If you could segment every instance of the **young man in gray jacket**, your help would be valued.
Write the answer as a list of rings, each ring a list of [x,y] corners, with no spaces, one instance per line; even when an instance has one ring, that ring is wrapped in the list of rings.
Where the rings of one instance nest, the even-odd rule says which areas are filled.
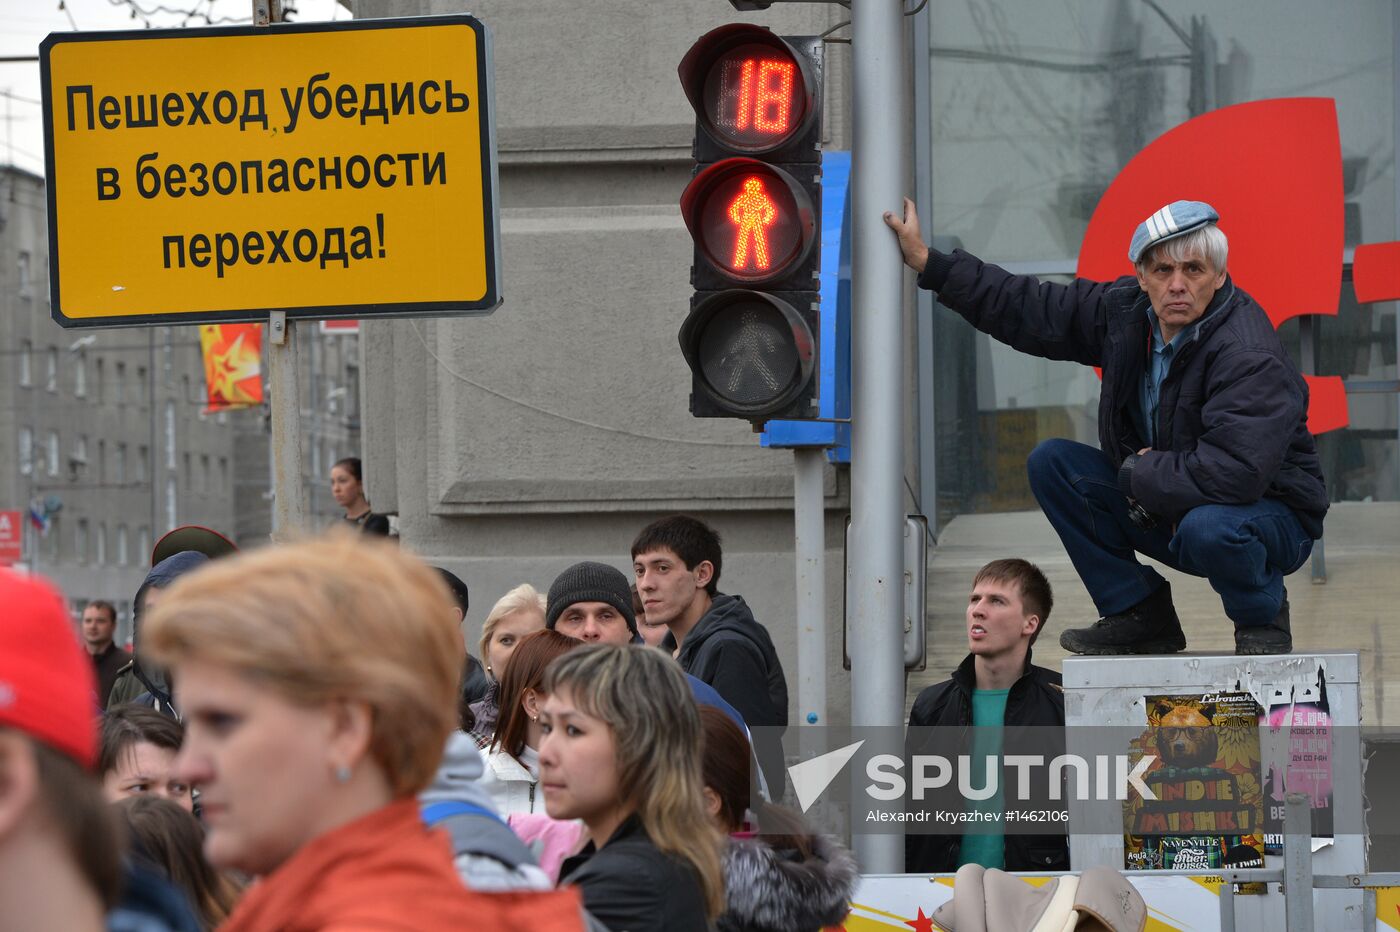
[[[767,629],[755,620],[743,598],[720,593],[717,587],[723,560],[719,535],[705,523],[688,515],[673,515],[651,523],[638,534],[631,549],[637,588],[649,620],[666,624],[670,631],[660,647],[674,654],[683,671],[709,685],[738,712],[751,731],[754,748],[773,800],[781,798],[786,771],[781,740],[788,718],[788,693],[783,669]]]

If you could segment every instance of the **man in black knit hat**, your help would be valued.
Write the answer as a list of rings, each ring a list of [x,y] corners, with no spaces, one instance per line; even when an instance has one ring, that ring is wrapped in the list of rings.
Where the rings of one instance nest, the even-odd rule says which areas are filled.
[[[551,585],[547,600],[546,627],[572,638],[590,643],[626,645],[638,639],[629,581],[621,571],[610,565],[587,561],[572,565],[560,574]]]
[[[590,643],[646,646],[638,632],[630,585],[624,574],[613,566],[595,562],[582,562],[570,566],[558,576],[550,588],[547,600],[546,627],[567,636]],[[714,688],[686,671],[687,680],[698,704],[714,706],[724,712],[747,734],[748,727],[741,713]]]

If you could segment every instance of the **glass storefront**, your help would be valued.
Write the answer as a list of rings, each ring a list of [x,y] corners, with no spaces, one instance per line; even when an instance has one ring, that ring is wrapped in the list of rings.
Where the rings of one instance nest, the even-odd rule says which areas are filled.
[[[1232,104],[1283,97],[1324,97],[1335,99],[1342,147],[1346,259],[1356,245],[1398,240],[1396,174],[1398,5],[1392,0],[1358,0],[1335,6],[1308,0],[1238,0],[1229,4],[1143,0],[1063,0],[1026,4],[989,0],[932,0],[920,17],[916,131],[922,216],[937,245],[955,245],[1012,270],[1065,281],[1076,267],[1080,242],[1099,198],[1127,162],[1154,138],[1197,115]],[[1027,453],[1041,439],[1060,436],[1096,443],[1097,376],[1088,368],[1027,357],[991,340],[924,296],[922,364],[924,487],[936,486],[938,526],[960,513],[1034,508],[1023,470]],[[1318,438],[1332,494],[1336,500],[1400,499],[1396,395],[1349,394],[1350,427]],[[1396,379],[1396,304],[1356,304],[1347,268],[1337,316],[1315,316],[1316,372],[1355,381]],[[1309,256],[1305,223],[1300,223],[1298,253],[1280,257],[1277,274],[1326,257]],[[1299,324],[1296,318],[1280,327],[1285,343],[1301,361]],[[1200,153],[1201,159],[1229,159],[1229,151]]]

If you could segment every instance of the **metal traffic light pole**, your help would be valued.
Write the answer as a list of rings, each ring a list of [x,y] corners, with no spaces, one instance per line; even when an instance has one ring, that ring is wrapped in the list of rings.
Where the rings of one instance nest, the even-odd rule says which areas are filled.
[[[270,314],[268,349],[273,499],[273,538],[280,541],[307,529],[307,501],[302,476],[301,434],[299,421],[300,405],[300,376],[295,321],[287,319],[285,312],[275,311]],[[282,0],[253,0],[253,19],[256,27],[282,21]]]
[[[908,83],[905,79],[901,0],[852,0],[852,144],[852,472],[850,552],[849,649],[852,661],[852,726],[891,726],[903,722],[904,701],[903,618],[903,434],[904,430],[903,263],[897,241],[881,219],[885,210],[901,210],[908,159],[903,143]],[[903,836],[896,834],[863,834],[855,831],[852,842],[863,874],[903,872]]]

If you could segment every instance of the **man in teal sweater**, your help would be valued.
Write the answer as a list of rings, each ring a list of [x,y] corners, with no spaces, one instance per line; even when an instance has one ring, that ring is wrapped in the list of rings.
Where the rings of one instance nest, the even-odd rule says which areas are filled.
[[[932,753],[947,755],[947,748],[924,747],[958,727],[976,726],[966,751],[975,763],[1002,756],[1002,728],[1025,726],[1064,726],[1064,705],[1060,674],[1031,664],[1031,648],[1048,618],[1053,601],[1050,585],[1038,567],[1022,559],[1001,559],[987,564],[976,575],[966,612],[969,653],[950,679],[922,690],[911,709],[908,749],[911,754]],[[976,830],[965,834],[908,834],[906,841],[906,871],[917,873],[952,872],[967,862],[1013,871],[1069,870],[1067,842],[1063,835],[1006,835],[1000,821],[978,822]],[[1003,814],[1008,793],[1002,780],[997,794],[986,800],[966,803],[966,811]],[[986,787],[985,765],[973,772],[970,787]]]

